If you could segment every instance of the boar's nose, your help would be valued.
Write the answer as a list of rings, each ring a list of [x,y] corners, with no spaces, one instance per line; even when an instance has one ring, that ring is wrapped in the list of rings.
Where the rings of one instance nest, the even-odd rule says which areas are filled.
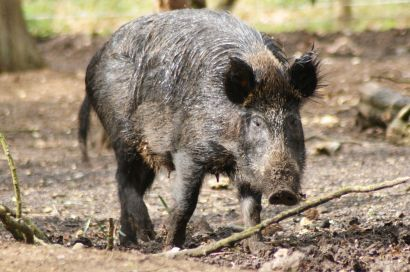
[[[287,190],[278,190],[270,195],[269,198],[269,203],[272,204],[276,204],[293,205],[297,204],[299,201],[299,199],[297,195],[291,191]]]

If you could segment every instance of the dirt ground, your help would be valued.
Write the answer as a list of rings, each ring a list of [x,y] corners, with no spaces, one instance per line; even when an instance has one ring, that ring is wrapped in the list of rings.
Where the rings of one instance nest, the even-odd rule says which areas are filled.
[[[0,131],[5,132],[18,168],[24,205],[24,212],[46,231],[56,245],[44,247],[24,245],[13,241],[11,235],[0,225],[0,266],[2,271],[24,271],[28,266],[33,271],[153,271],[217,271],[245,269],[256,270],[263,267],[264,271],[279,267],[291,269],[283,263],[276,266],[280,259],[278,252],[285,252],[285,258],[294,260],[292,268],[301,271],[410,271],[410,197],[405,185],[373,193],[349,195],[321,206],[316,209],[284,221],[264,232],[264,242],[270,249],[253,255],[239,244],[202,258],[186,260],[172,260],[156,258],[148,255],[162,250],[167,213],[159,198],[163,197],[167,203],[171,202],[169,191],[173,176],[169,179],[162,172],[145,198],[158,235],[155,241],[141,244],[135,249],[126,249],[116,246],[113,252],[104,251],[106,244],[107,218],[113,217],[118,228],[119,205],[114,177],[115,160],[110,150],[98,148],[94,145],[90,148],[91,166],[82,165],[77,140],[77,112],[84,94],[84,71],[89,59],[106,38],[78,36],[62,36],[39,42],[39,46],[49,65],[45,70],[0,75]],[[383,130],[376,128],[360,131],[355,124],[358,89],[365,82],[376,81],[404,94],[410,95],[410,84],[397,82],[410,80],[410,30],[394,30],[386,32],[366,32],[359,34],[331,34],[323,36],[301,33],[278,34],[290,56],[307,50],[314,43],[321,56],[325,87],[320,91],[320,96],[306,104],[303,111],[303,121],[307,142],[308,158],[302,191],[309,197],[334,190],[343,185],[368,184],[410,175],[410,148],[391,145],[385,141]],[[230,186],[224,190],[213,190],[206,182],[202,189],[198,206],[188,229],[187,247],[193,247],[225,237],[241,227],[239,207],[235,189]],[[6,160],[0,155],[0,203],[13,207],[13,193]],[[317,145],[323,143],[323,139],[341,143],[341,149],[329,155],[316,155]],[[287,208],[280,206],[269,206],[264,198],[262,218],[270,217]],[[92,248],[71,249],[80,236],[88,237],[80,240]],[[81,230],[90,222],[87,232]]]

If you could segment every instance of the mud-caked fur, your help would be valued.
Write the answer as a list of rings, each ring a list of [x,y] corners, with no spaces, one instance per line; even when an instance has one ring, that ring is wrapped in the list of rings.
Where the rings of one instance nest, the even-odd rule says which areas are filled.
[[[272,38],[253,29],[226,13],[203,10],[179,10],[140,18],[122,26],[92,59],[86,72],[86,103],[91,103],[110,137],[118,164],[117,177],[121,207],[121,243],[136,243],[138,238],[146,240],[154,237],[153,227],[143,197],[153,181],[157,170],[161,167],[176,172],[176,178],[172,185],[175,204],[170,215],[166,245],[182,247],[184,242],[186,226],[195,209],[204,174],[227,174],[238,188],[245,225],[250,226],[260,222],[261,198],[264,193],[272,204],[293,204],[297,202],[305,159],[304,139],[299,110],[304,101],[313,94],[317,86],[317,62],[315,53],[309,52],[290,63],[278,43]]]

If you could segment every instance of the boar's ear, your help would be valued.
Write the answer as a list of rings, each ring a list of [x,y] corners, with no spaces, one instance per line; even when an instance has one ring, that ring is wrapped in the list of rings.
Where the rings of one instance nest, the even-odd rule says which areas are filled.
[[[311,51],[306,53],[299,58],[298,57],[291,66],[289,70],[291,83],[296,90],[299,91],[300,95],[305,98],[309,97],[313,95],[317,87],[318,83],[318,71],[319,61],[317,60],[317,56],[315,52]]]
[[[230,57],[230,64],[227,72],[226,72],[224,84],[227,97],[232,102],[236,104],[241,104],[255,87],[256,84],[255,77],[252,67],[244,61],[240,59],[235,57]]]

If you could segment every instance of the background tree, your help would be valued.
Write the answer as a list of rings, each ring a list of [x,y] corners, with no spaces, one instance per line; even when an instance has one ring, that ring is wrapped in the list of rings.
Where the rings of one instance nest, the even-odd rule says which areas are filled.
[[[338,19],[342,26],[344,27],[348,26],[352,19],[352,5],[351,0],[338,0],[339,8],[339,14]]]
[[[216,7],[217,9],[226,10],[232,10],[233,7],[237,1],[238,0],[221,0],[220,2],[219,0],[217,7]]]
[[[20,0],[0,0],[0,72],[11,71],[16,71],[37,68],[43,66],[43,62],[38,50],[37,50],[35,42],[28,32],[24,19]]]
[[[206,0],[192,0],[190,1],[191,3],[192,8],[206,8]]]
[[[163,11],[176,9],[187,8],[206,8],[206,0],[157,0],[157,4],[158,10]],[[227,10],[231,10],[237,1],[238,0],[221,0],[216,4],[216,9]]]
[[[188,0],[158,0],[157,3],[158,10],[161,11],[171,10],[178,9],[186,8],[190,7],[190,4]]]
[[[157,0],[157,6],[159,11],[163,11],[170,10],[186,8],[205,8],[206,6],[206,0]]]

